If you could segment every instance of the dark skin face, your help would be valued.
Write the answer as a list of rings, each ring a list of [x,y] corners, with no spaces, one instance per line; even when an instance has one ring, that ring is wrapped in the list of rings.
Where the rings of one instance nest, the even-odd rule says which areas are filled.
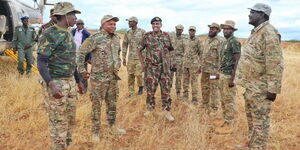
[[[129,28],[136,29],[137,27],[137,22],[133,21],[129,21],[128,24]]]
[[[190,29],[189,32],[189,34],[191,38],[195,37],[195,35],[196,31],[192,29]]]
[[[113,34],[116,30],[116,21],[114,20],[110,20],[102,24],[102,29],[111,34]]]
[[[28,27],[28,19],[24,19],[23,18],[22,23],[24,27]]]
[[[159,33],[161,31],[162,23],[159,21],[154,21],[152,24],[152,28],[155,33]]]
[[[182,29],[176,29],[176,34],[177,36],[181,36],[183,31]]]
[[[77,18],[74,12],[71,12],[67,14],[62,17],[60,21],[59,19],[57,22],[57,25],[63,28],[73,27],[75,25]]]
[[[248,14],[249,20],[249,24],[250,24],[256,27],[265,21],[264,17],[264,13],[262,12],[257,11],[253,10],[251,10],[249,16]]]
[[[234,31],[235,30],[230,27],[226,26],[223,28],[223,33],[225,38],[229,38],[233,35]]]
[[[214,27],[210,27],[209,30],[209,35],[208,33],[209,37],[213,37],[217,36],[217,35],[219,32],[218,28]]]
[[[78,22],[77,21],[76,26],[78,30],[82,30],[84,27],[84,23],[82,22]]]

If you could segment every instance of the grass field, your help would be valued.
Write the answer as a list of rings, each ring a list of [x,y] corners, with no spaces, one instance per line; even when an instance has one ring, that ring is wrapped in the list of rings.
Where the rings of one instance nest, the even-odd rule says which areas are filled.
[[[166,121],[162,114],[159,99],[160,95],[157,91],[157,106],[154,115],[146,118],[143,115],[146,108],[145,101],[146,94],[127,99],[127,73],[126,68],[122,67],[119,74],[122,78],[119,84],[120,88],[120,96],[118,100],[117,111],[117,121],[119,125],[127,130],[127,135],[112,135],[107,132],[107,125],[104,107],[102,109],[101,143],[93,143],[90,139],[91,134],[90,130],[91,124],[90,118],[91,106],[88,93],[84,95],[80,95],[77,103],[76,126],[74,133],[73,142],[69,149],[75,150],[92,149],[116,150],[120,149],[129,150],[214,150],[232,149],[233,145],[242,143],[246,140],[247,130],[247,126],[244,105],[244,100],[242,96],[243,91],[240,87],[236,101],[238,108],[236,130],[233,134],[223,136],[210,133],[211,128],[208,124],[210,118],[206,116],[202,110],[197,106],[193,106],[181,101],[173,101],[172,108],[172,112],[176,120],[173,124]],[[16,63],[8,57],[0,56],[0,145],[0,150],[7,150],[15,149],[26,150],[36,150],[49,149],[50,140],[48,128],[48,119],[43,108],[43,91],[38,81],[41,77],[33,75],[29,77],[25,76],[19,77],[16,68]],[[283,42],[282,46],[284,50],[285,68],[283,82],[282,92],[272,106],[270,137],[268,141],[268,149],[275,150],[300,150],[300,50],[300,43],[287,43]],[[172,96],[175,97],[174,89],[172,89]],[[218,116],[221,117],[221,110]]]

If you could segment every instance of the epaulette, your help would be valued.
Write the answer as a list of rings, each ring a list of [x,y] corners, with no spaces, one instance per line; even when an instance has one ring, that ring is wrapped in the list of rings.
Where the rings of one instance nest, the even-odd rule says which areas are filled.
[[[168,35],[169,37],[169,33],[168,32],[164,32],[163,30],[162,34],[164,35]]]
[[[146,32],[145,35],[152,34],[154,32],[152,31],[148,31],[150,32]]]

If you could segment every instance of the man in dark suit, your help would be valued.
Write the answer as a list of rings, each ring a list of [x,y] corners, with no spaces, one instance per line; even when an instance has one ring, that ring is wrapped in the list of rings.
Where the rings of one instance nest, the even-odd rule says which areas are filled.
[[[81,45],[85,40],[86,39],[90,36],[90,33],[85,29],[84,28],[84,24],[83,20],[79,19],[76,22],[76,28],[71,31],[72,35],[74,36],[74,40],[76,44],[76,52],[80,47]],[[91,53],[90,53],[86,55],[85,60],[85,69],[87,69],[87,64],[90,63],[91,59]],[[86,89],[88,85],[88,84],[87,80],[84,80],[81,76],[82,75],[78,74],[79,76],[76,76],[74,77],[80,80],[81,80],[85,87]],[[76,71],[77,73],[77,68]]]

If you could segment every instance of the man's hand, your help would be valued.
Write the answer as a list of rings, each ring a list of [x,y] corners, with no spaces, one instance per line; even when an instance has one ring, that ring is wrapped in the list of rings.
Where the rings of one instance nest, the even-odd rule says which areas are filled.
[[[230,87],[234,87],[235,85],[233,81],[234,80],[230,80],[228,83],[229,88]]]
[[[14,54],[16,54],[18,50],[18,48],[14,48],[13,51]]]
[[[126,66],[126,59],[123,59],[123,66]]]
[[[63,97],[64,96],[59,88],[60,87],[57,87],[55,83],[52,81],[51,80],[48,84],[48,85],[51,89],[53,97],[57,99],[59,99]]]
[[[84,63],[88,64],[91,64],[91,60],[88,60]]]
[[[81,94],[83,94],[87,92],[87,90],[84,86],[84,85],[81,81],[78,83],[78,87],[79,91],[77,91]]]
[[[216,74],[216,79],[217,81],[220,77],[219,74]]]
[[[31,48],[31,45],[26,45],[24,48],[24,50]]]
[[[273,103],[275,101],[276,97],[276,93],[273,93],[267,92],[267,99],[272,101]]]
[[[85,72],[82,72],[81,74],[84,80],[88,80],[90,76],[90,72],[89,74],[86,70]]]

